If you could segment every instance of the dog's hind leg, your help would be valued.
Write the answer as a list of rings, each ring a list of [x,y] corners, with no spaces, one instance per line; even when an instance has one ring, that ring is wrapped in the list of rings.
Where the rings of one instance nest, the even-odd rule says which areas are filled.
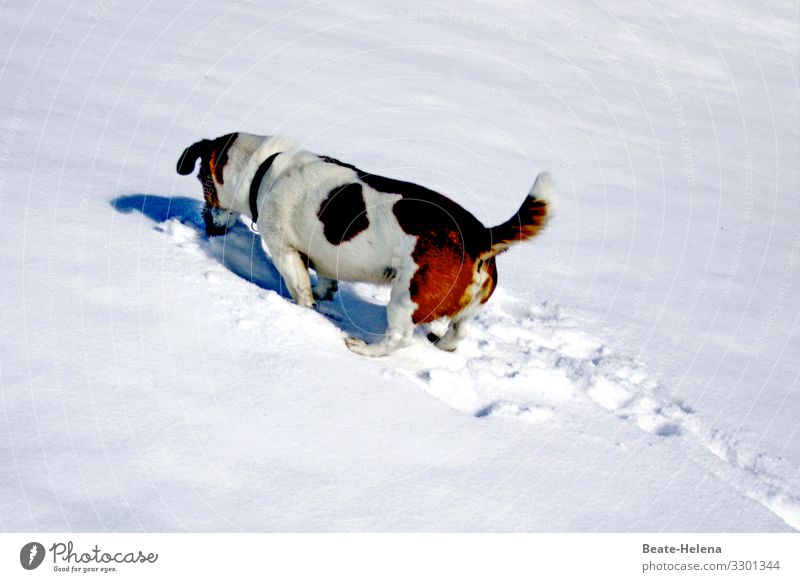
[[[445,351],[451,352],[455,350],[458,344],[466,335],[468,326],[469,318],[464,318],[453,321],[444,335],[440,337],[430,332],[427,337],[436,347]]]
[[[325,277],[317,273],[317,281],[313,288],[313,295],[316,300],[323,301],[330,301],[333,299],[334,295],[338,289],[338,284],[337,280]]]
[[[304,307],[315,307],[310,281],[309,274],[306,262],[297,250],[289,249],[283,249],[280,251],[271,253],[275,265],[283,279],[290,294],[297,304]]]
[[[385,356],[398,349],[408,345],[411,341],[415,325],[413,321],[413,314],[418,306],[411,299],[409,291],[410,276],[404,280],[401,276],[395,280],[387,310],[387,328],[383,338],[377,342],[368,344],[362,340],[352,337],[346,338],[346,345],[352,351],[361,355],[375,357]]]

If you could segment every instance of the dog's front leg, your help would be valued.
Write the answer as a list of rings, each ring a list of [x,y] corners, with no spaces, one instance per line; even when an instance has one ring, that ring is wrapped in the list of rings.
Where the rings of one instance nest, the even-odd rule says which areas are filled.
[[[297,251],[292,249],[282,249],[281,251],[272,253],[272,257],[275,265],[285,283],[290,294],[297,304],[304,307],[315,307],[308,270],[305,262]]]
[[[338,289],[338,284],[337,280],[328,278],[317,273],[317,282],[313,289],[313,295],[315,299],[322,301],[331,301]]]

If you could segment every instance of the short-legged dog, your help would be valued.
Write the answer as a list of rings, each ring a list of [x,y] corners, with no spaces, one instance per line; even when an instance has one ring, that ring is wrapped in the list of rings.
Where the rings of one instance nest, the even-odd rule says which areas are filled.
[[[208,235],[224,234],[242,213],[255,224],[294,301],[300,306],[315,307],[315,300],[330,300],[337,289],[337,280],[391,284],[387,331],[381,340],[368,344],[351,336],[346,342],[352,352],[379,357],[409,343],[415,326],[444,318],[449,325],[442,337],[428,335],[437,347],[451,352],[465,333],[467,323],[491,296],[497,284],[496,256],[513,244],[534,237],[546,223],[551,212],[553,190],[547,173],[540,174],[514,217],[490,229],[454,201],[420,185],[370,174],[336,159],[301,150],[295,142],[285,137],[234,133],[192,144],[182,154],[177,165],[178,174],[189,175],[200,160],[198,177],[203,186],[205,200],[204,219]],[[312,290],[308,268],[315,269],[319,280]]]

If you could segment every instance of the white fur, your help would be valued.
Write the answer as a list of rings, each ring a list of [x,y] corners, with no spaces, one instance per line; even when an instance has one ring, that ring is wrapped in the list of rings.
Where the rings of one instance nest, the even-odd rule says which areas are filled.
[[[417,239],[401,230],[392,209],[399,195],[377,191],[364,184],[362,188],[369,226],[352,239],[337,245],[330,244],[325,237],[317,212],[333,188],[356,181],[358,175],[351,169],[331,164],[319,164],[319,156],[299,149],[293,140],[280,136],[264,137],[240,133],[228,151],[228,161],[223,170],[224,183],[214,182],[221,207],[231,210],[230,216],[240,213],[252,219],[250,207],[250,184],[260,164],[274,154],[280,152],[261,182],[257,198],[258,218],[255,226],[297,305],[313,307],[314,297],[308,271],[300,255],[308,256],[321,279],[317,286],[317,296],[324,295],[334,280],[388,283],[387,272],[393,271],[391,299],[387,307],[388,326],[385,336],[377,343],[367,344],[354,338],[348,338],[347,347],[360,354],[374,356],[384,355],[409,343],[414,327],[412,316],[418,305],[410,298],[409,285],[417,267],[410,257]]]
[[[411,282],[418,268],[413,259],[417,237],[407,234],[398,222],[392,207],[403,196],[376,190],[359,178],[356,170],[333,163],[322,163],[320,156],[300,149],[296,142],[283,136],[262,136],[238,133],[226,150],[227,161],[222,168],[222,182],[216,179],[218,171],[212,171],[217,200],[210,203],[220,208],[206,208],[207,216],[220,232],[232,225],[240,214],[253,218],[250,195],[254,178],[263,162],[274,156],[269,169],[259,181],[256,200],[256,227],[291,295],[299,306],[315,307],[315,298],[331,299],[338,280],[389,283],[392,287],[387,313],[388,324],[385,336],[379,342],[368,344],[352,337],[346,340],[348,347],[359,354],[379,357],[409,343],[414,327],[413,317],[419,305],[411,299]],[[325,235],[325,225],[319,220],[318,211],[333,190],[352,183],[360,183],[369,225],[349,239],[338,244],[330,244]],[[475,270],[472,281],[461,298],[469,303],[449,318],[447,332],[435,343],[442,349],[453,350],[465,334],[468,321],[474,317],[487,297],[481,288],[489,276],[484,266]],[[548,201],[548,213],[555,199],[553,186],[548,174],[542,172],[529,192],[534,197]],[[487,250],[492,258],[515,241],[507,239]],[[317,270],[318,282],[312,290],[305,256]],[[198,150],[196,146],[209,142],[205,140],[188,148],[184,155]],[[178,172],[185,173],[185,159],[181,158]],[[425,299],[425,288],[414,292]],[[508,228],[506,223],[497,228]]]
[[[536,178],[532,186],[529,194],[540,200],[546,200],[548,207],[548,216],[554,216],[558,210],[559,200],[555,186],[552,177],[549,172],[541,172]]]

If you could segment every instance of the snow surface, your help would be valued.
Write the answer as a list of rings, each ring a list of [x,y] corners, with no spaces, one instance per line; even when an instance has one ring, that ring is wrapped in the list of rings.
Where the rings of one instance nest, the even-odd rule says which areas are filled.
[[[2,6],[0,230],[0,530],[12,531],[786,531],[800,529],[800,331],[800,206],[799,19],[797,2],[583,2],[297,3],[132,3],[98,1],[7,3]],[[559,213],[543,236],[499,258],[500,288],[455,354],[439,352],[420,335],[411,347],[379,361],[352,355],[342,343],[346,332],[368,339],[383,332],[387,290],[362,284],[343,284],[338,298],[312,313],[289,302],[275,269],[244,220],[224,238],[208,239],[201,233],[199,183],[174,173],[179,152],[194,140],[238,130],[292,135],[309,148],[387,175],[419,182],[452,196],[487,224],[501,223],[516,209],[538,171],[551,170],[561,195]]]

